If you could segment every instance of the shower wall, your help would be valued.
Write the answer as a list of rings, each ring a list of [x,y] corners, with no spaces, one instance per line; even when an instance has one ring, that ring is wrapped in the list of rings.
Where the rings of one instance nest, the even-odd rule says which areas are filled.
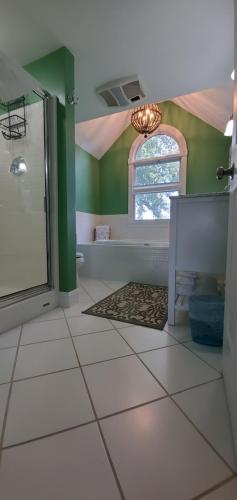
[[[45,197],[44,120],[43,101],[26,106],[26,117],[27,125],[25,138],[6,141],[0,131],[0,297],[47,283],[47,251]],[[23,156],[28,171],[18,176],[10,172],[10,167],[13,159],[19,156]]]

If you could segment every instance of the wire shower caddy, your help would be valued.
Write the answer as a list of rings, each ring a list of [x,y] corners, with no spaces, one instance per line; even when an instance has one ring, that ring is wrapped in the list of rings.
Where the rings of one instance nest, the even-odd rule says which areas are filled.
[[[23,96],[21,97],[6,103],[1,102],[0,104],[3,113],[7,115],[2,119],[0,119],[0,128],[2,132],[3,137],[7,140],[16,140],[20,139],[26,135],[26,120],[25,101],[25,97]]]

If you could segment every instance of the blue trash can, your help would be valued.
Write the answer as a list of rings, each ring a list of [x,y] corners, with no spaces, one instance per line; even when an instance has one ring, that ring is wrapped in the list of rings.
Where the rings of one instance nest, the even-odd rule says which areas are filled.
[[[198,343],[213,346],[222,346],[223,344],[224,311],[224,297],[219,296],[200,295],[202,296],[191,296],[189,302],[189,315],[191,326],[191,332],[193,340]]]

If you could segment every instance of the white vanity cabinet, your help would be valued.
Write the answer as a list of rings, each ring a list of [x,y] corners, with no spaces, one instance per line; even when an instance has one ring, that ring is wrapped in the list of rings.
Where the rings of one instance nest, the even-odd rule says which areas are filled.
[[[176,295],[176,278],[178,272],[186,272],[205,273],[208,275],[225,275],[226,263],[227,237],[229,193],[216,193],[214,194],[177,196],[178,197],[171,197],[170,242],[169,253],[169,291],[168,322],[171,326],[175,324],[175,309],[188,309],[188,297]]]

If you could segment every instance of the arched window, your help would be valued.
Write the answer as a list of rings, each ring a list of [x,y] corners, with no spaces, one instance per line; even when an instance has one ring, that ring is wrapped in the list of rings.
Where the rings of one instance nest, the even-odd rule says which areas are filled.
[[[186,190],[186,179],[187,149],[186,142],[181,132],[172,126],[164,125],[160,125],[158,130],[146,139],[140,136],[135,140],[132,146],[129,157],[129,208],[131,218],[135,221],[155,221],[170,218],[170,201],[169,197],[173,195],[185,194]]]

